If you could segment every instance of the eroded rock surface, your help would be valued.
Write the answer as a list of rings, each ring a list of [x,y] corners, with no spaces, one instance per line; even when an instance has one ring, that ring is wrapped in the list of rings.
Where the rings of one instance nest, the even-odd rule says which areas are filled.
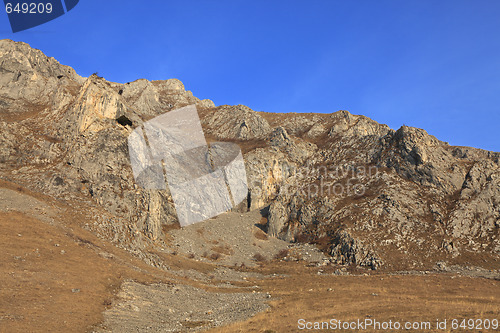
[[[212,101],[197,99],[179,80],[149,81],[142,79],[124,84],[109,82],[95,74],[85,79],[68,67],[23,43],[1,40],[0,48],[0,177],[23,184],[29,188],[75,204],[82,202],[94,208],[100,222],[88,227],[97,234],[138,253],[148,244],[162,244],[166,230],[177,223],[175,209],[169,190],[143,190],[134,181],[128,155],[127,138],[133,129],[156,116],[183,106],[196,104],[208,142],[229,141],[239,144],[244,154],[249,188],[248,197],[238,210],[269,210],[267,233],[287,241],[316,243],[338,263],[371,267],[415,268],[433,265],[439,260],[465,261],[476,256],[488,265],[498,265],[500,250],[499,234],[500,222],[500,154],[467,147],[452,147],[420,129],[404,126],[395,131],[366,117],[340,111],[330,114],[276,114],[254,111],[245,106],[215,106]]]

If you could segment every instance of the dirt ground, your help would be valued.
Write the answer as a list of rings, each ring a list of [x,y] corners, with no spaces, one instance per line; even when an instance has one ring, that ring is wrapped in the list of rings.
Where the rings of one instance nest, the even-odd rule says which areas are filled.
[[[455,319],[500,319],[500,281],[491,279],[464,277],[444,274],[404,275],[379,274],[366,276],[347,276],[317,275],[318,268],[310,268],[296,263],[284,264],[279,262],[263,266],[261,272],[282,272],[289,276],[256,281],[265,292],[269,292],[271,296],[270,309],[242,322],[209,331],[210,332],[299,332],[298,322],[300,318],[308,322],[322,322],[334,319],[343,321],[364,320],[368,318],[382,322],[391,320],[402,323],[411,322],[431,322],[431,329],[424,332],[435,332],[436,320],[448,320],[448,329],[440,332],[450,332],[450,320]],[[376,330],[383,333],[391,330]],[[408,331],[423,331],[421,330],[404,330]]]
[[[148,269],[145,264],[118,250],[112,249],[107,253],[107,248],[91,235],[80,230],[74,233],[57,226],[53,226],[19,212],[0,212],[0,332],[83,332],[103,320],[102,312],[111,305],[114,296],[118,291],[123,280],[132,279],[146,283],[163,279],[137,270],[132,267],[142,267]],[[125,264],[120,261],[126,258],[130,261]],[[114,257],[111,261],[108,256]]]
[[[252,311],[228,319],[239,322],[213,328],[208,332],[285,332],[304,331],[298,329],[299,319],[309,322],[323,322],[332,320],[362,320],[431,322],[433,332],[436,320],[448,319],[448,329],[452,319],[500,319],[500,280],[463,276],[456,273],[439,273],[397,275],[379,271],[366,276],[364,271],[352,271],[350,275],[338,275],[337,267],[315,265],[307,261],[261,261],[254,267],[223,266],[222,261],[191,258],[186,254],[171,252],[161,253],[162,259],[169,264],[170,270],[164,271],[148,265],[138,258],[98,238],[82,227],[85,222],[80,215],[45,197],[1,181],[0,189],[0,332],[86,332],[101,331],[105,322],[115,325],[106,327],[107,332],[153,332],[152,327],[163,333],[168,327],[184,332],[203,329],[227,314],[228,297],[221,294],[234,292],[242,306],[230,311],[244,311],[249,306],[247,300],[253,300]],[[141,303],[155,309],[153,293],[168,292],[167,286],[177,293],[179,297],[162,300],[164,308],[174,313],[174,307],[184,308],[182,300],[187,298],[196,307],[195,295],[203,297],[205,319],[191,317],[183,319],[184,313],[175,312],[175,316],[158,312],[156,317],[144,316],[145,320],[163,321],[165,325],[145,325],[133,320],[141,320]],[[125,325],[113,318],[134,318]],[[176,326],[168,322],[172,316],[181,320]],[[132,303],[122,300],[125,293]],[[245,297],[245,292],[256,297]],[[226,312],[217,308],[226,307]],[[116,317],[117,309],[122,309]]]

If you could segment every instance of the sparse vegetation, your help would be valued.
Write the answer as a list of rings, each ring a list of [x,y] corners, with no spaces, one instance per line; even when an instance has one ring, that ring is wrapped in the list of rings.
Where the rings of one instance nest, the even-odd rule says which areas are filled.
[[[266,262],[267,260],[263,255],[259,253],[255,253],[253,257],[254,260],[258,262]]]
[[[218,246],[214,246],[210,249],[213,251],[220,254],[229,255],[233,254],[235,252],[227,245],[216,245]]]
[[[267,234],[262,231],[262,230],[259,229],[254,232],[254,237],[260,240],[267,240],[268,238]]]
[[[277,260],[283,259],[284,258],[288,256],[289,252],[289,250],[287,249],[283,249],[281,250],[276,254],[274,258]]]
[[[347,320],[366,317],[367,313],[378,320],[421,321],[440,317],[445,312],[448,317],[479,316],[498,314],[499,299],[491,296],[491,288],[498,288],[498,281],[441,275],[427,275],[423,276],[409,275],[404,276],[392,275],[354,276],[316,276],[317,268],[294,264],[285,268],[280,262],[262,266],[265,272],[274,272],[278,270],[290,276],[282,279],[267,279],[261,284],[264,290],[280,297],[270,310],[259,314],[245,321],[226,326],[212,329],[208,333],[257,332],[297,332],[297,321],[290,318],[311,318],[311,321],[333,318],[343,318]],[[318,318],[318,311],[322,312]]]
[[[215,261],[218,260],[221,256],[221,254],[217,252],[213,252],[210,256],[210,259]]]

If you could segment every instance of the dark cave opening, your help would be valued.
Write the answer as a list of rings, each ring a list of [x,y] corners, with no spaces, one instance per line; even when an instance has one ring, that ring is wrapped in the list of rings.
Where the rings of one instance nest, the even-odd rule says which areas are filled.
[[[133,124],[131,120],[127,117],[125,115],[119,116],[121,117],[116,118],[116,120],[120,125],[125,126],[132,126]]]

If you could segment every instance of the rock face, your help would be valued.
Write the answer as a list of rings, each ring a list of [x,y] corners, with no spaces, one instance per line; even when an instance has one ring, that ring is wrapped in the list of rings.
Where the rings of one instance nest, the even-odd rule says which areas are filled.
[[[0,177],[23,184],[31,189],[78,206],[85,204],[100,222],[88,228],[132,251],[141,251],[147,244],[162,244],[166,229],[177,223],[175,208],[168,190],[144,190],[135,185],[128,156],[127,139],[132,130],[151,118],[186,105],[196,104],[208,142],[225,141],[238,143],[244,154],[249,189],[248,198],[238,209],[268,209],[268,234],[288,241],[316,243],[338,263],[377,268],[385,267],[401,269],[428,267],[443,259],[459,264],[478,258],[486,265],[498,265],[500,253],[500,154],[472,148],[450,146],[420,129],[404,126],[395,131],[366,117],[339,111],[332,114],[277,114],[256,112],[245,106],[215,106],[211,100],[199,100],[178,80],[154,81],[140,80],[123,84],[109,82],[95,75],[83,79],[68,67],[23,43],[1,40],[0,48]]]
[[[243,105],[231,106],[224,105],[218,108],[205,117],[203,123],[207,129],[206,134],[215,136],[220,139],[245,140],[258,139],[265,140],[269,135],[272,130],[267,121],[249,108]]]

